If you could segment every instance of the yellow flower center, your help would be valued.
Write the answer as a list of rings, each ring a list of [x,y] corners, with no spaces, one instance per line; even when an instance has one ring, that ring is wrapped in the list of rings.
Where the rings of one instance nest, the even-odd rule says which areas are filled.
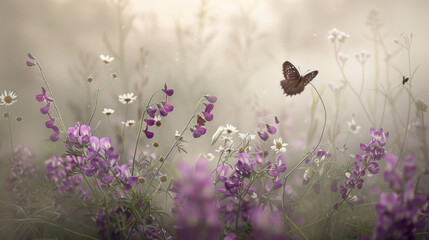
[[[131,98],[125,98],[124,101],[126,102],[130,102],[131,100]]]
[[[355,131],[357,129],[357,125],[353,124],[350,126],[351,130]]]
[[[276,147],[277,149],[281,149],[283,146],[281,142],[276,142]]]
[[[8,104],[12,102],[13,98],[11,96],[7,95],[6,97],[5,95],[4,101]]]

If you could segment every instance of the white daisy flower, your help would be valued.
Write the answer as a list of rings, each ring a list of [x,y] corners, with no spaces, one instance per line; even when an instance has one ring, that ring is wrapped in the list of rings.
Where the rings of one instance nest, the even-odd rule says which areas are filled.
[[[102,113],[108,116],[112,115],[115,111],[114,109],[104,108],[103,112]]]
[[[356,134],[354,135],[358,134],[361,128],[361,126],[357,125],[356,120],[355,122],[354,116],[353,116],[351,121],[347,121],[348,126],[352,134]]]
[[[17,99],[17,94],[12,91],[7,92],[5,89],[4,93],[1,93],[0,96],[0,105],[10,106],[16,102],[17,102],[16,97]]]
[[[222,136],[222,137],[221,141],[225,143],[225,144],[229,143],[232,144],[233,142],[233,138],[228,136]]]
[[[220,153],[226,152],[228,153],[232,151],[233,149],[229,147],[226,148],[222,146],[218,146],[220,147],[216,150],[214,151]]]
[[[224,131],[222,132],[224,133],[232,135],[238,132],[238,130],[236,129],[237,128],[229,124],[227,124],[226,127],[223,128]]]
[[[276,153],[283,152],[283,153],[287,151],[286,146],[289,144],[282,142],[282,138],[280,136],[278,139],[274,139],[273,142],[273,146],[271,146],[271,149],[275,151]]]
[[[107,55],[100,54],[99,56],[102,61],[106,64],[108,64],[114,60],[114,57],[109,57],[111,56]]]
[[[134,93],[128,93],[120,95],[119,96],[119,101],[123,104],[130,104],[134,102],[136,100],[137,96],[134,96]]]
[[[253,140],[257,137],[255,135],[251,134],[247,135],[246,133],[238,133],[239,137],[240,138],[244,140],[246,138],[248,140]]]
[[[121,124],[123,124],[128,127],[134,126],[136,122],[135,120],[127,120],[126,122],[122,121],[121,120]]]

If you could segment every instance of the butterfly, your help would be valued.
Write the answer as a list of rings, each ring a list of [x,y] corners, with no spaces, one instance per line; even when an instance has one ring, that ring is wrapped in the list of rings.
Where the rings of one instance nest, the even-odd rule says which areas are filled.
[[[407,83],[409,79],[408,77],[403,76],[403,81],[402,82],[404,86],[406,82]]]
[[[287,61],[283,63],[283,74],[285,78],[285,80],[280,81],[280,84],[286,95],[287,96],[292,96],[298,94],[299,94],[304,90],[305,86],[317,76],[318,72],[317,70],[309,73],[303,76],[302,76],[293,64],[288,61]]]

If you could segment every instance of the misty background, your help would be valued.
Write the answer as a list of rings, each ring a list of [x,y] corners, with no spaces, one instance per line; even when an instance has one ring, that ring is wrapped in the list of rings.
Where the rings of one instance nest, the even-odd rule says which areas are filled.
[[[60,141],[54,144],[49,141],[51,131],[43,126],[48,117],[38,111],[43,105],[35,100],[35,95],[40,93],[43,85],[38,69],[26,67],[27,53],[31,52],[41,62],[67,127],[74,126],[77,121],[87,122],[94,105],[95,89],[88,84],[87,77],[92,76],[97,80],[109,81],[112,71],[119,75],[101,94],[99,105],[94,117],[94,126],[98,125],[95,136],[115,136],[102,112],[104,107],[117,110],[111,118],[113,126],[118,126],[123,119],[125,108],[118,100],[118,95],[130,92],[138,94],[138,102],[130,105],[129,119],[138,120],[137,111],[139,103],[145,106],[152,93],[166,84],[176,92],[168,101],[176,108],[163,122],[162,127],[155,130],[155,138],[151,140],[143,139],[143,145],[160,142],[159,152],[169,148],[174,143],[174,131],[182,129],[193,113],[195,105],[203,94],[211,94],[219,97],[214,109],[215,121],[207,123],[208,134],[195,141],[189,134],[184,137],[191,142],[185,147],[190,151],[189,158],[194,159],[201,153],[213,152],[217,147],[210,147],[211,136],[220,125],[233,124],[242,132],[247,132],[263,115],[274,114],[280,117],[280,136],[289,144],[288,149],[300,154],[314,145],[317,139],[307,139],[310,120],[310,104],[318,97],[309,85],[300,95],[285,98],[278,82],[283,79],[281,64],[287,60],[299,67],[302,74],[308,70],[318,70],[319,74],[312,82],[321,93],[327,108],[328,128],[336,109],[334,92],[329,88],[329,83],[337,84],[343,79],[335,61],[334,49],[327,37],[329,31],[334,27],[350,35],[343,45],[341,52],[350,56],[344,69],[352,85],[358,89],[362,80],[362,68],[353,53],[365,50],[372,54],[365,66],[365,96],[374,94],[376,74],[383,85],[386,80],[386,69],[383,49],[379,49],[379,65],[377,69],[371,29],[367,23],[370,14],[376,14],[381,24],[380,31],[388,51],[393,54],[390,60],[389,81],[395,91],[402,86],[402,75],[408,76],[408,56],[393,40],[401,40],[401,33],[412,33],[411,60],[412,68],[420,66],[412,80],[412,93],[427,104],[429,100],[427,76],[429,69],[428,51],[429,33],[427,29],[429,1],[352,1],[334,0],[330,1],[268,0],[264,1],[226,0],[132,0],[125,7],[120,0],[39,0],[35,1],[1,0],[0,5],[0,91],[11,90],[18,94],[18,102],[11,107],[13,116],[22,116],[24,120],[15,131],[14,143],[29,147],[40,164],[54,154],[60,154],[64,148]],[[350,90],[346,88],[341,98],[339,117],[340,134],[334,146],[342,146],[350,134],[346,123],[355,115],[356,122],[363,128],[356,137],[348,139],[351,152],[369,139],[370,124]],[[0,158],[11,155],[7,122],[3,116],[0,120]],[[405,123],[408,109],[408,96],[404,90],[396,102],[399,118]],[[400,136],[401,131],[394,129],[391,111],[387,104],[385,120],[382,126],[394,138]],[[317,136],[321,129],[323,118],[323,110],[319,102],[316,108]],[[107,66],[98,58],[99,54],[113,55],[116,59]],[[333,151],[333,146],[325,136],[321,148]],[[377,103],[377,121],[385,100],[380,96]],[[130,139],[135,139],[136,126],[127,131]],[[407,149],[416,144],[411,133]],[[411,119],[415,119],[415,108],[412,104]]]

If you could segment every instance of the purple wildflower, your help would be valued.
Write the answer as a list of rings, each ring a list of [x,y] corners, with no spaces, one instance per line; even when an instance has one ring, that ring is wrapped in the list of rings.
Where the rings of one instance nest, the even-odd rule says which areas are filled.
[[[54,132],[50,137],[51,142],[55,142],[59,140],[59,129],[56,125],[55,127],[55,119],[51,116],[49,112],[50,110],[50,105],[54,100],[50,98],[46,95],[46,91],[42,86],[42,93],[36,95],[36,100],[39,102],[44,102],[46,105],[39,109],[42,114],[47,114],[49,118],[49,120],[45,122],[45,126],[48,128],[53,130]]]
[[[219,239],[220,229],[218,221],[218,214],[216,205],[213,199],[213,195],[214,191],[207,160],[203,158],[199,158],[194,169],[190,168],[186,163],[182,162],[179,166],[182,176],[179,181],[175,182],[172,191],[176,193],[175,202],[175,208],[171,210],[178,218],[176,225],[176,231],[179,239]]]
[[[262,132],[258,131],[258,134],[260,138],[264,141],[267,141],[269,137],[268,133],[266,132]]]

